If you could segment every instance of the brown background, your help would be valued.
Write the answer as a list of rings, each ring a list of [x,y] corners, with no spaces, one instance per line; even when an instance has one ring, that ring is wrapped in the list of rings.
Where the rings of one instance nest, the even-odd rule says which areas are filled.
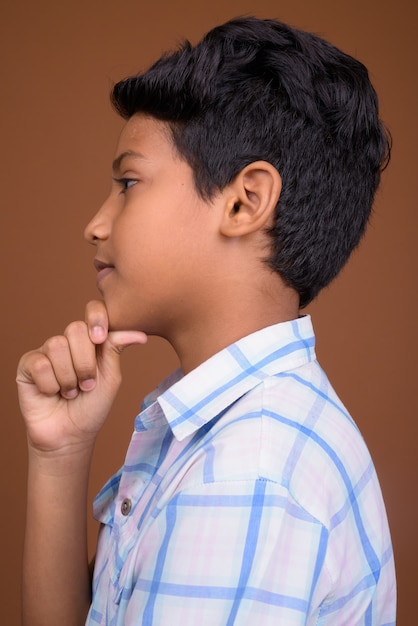
[[[114,146],[121,123],[107,104],[111,82],[144,67],[183,36],[196,40],[210,27],[233,16],[246,13],[278,18],[322,35],[366,63],[380,96],[382,115],[394,137],[393,161],[385,174],[368,234],[341,277],[310,308],[318,335],[318,354],[334,385],[358,423],[373,454],[382,485],[392,532],[398,573],[400,626],[417,623],[417,473],[416,469],[417,409],[416,361],[417,357],[416,207],[417,183],[416,161],[417,131],[417,45],[415,0],[282,0],[212,0],[202,3],[197,0],[156,0],[146,3],[136,0],[2,0],[0,42],[2,67],[0,260],[1,266],[1,398],[3,407],[0,464],[2,513],[1,544],[0,624],[19,625],[19,585],[25,503],[26,450],[24,429],[17,409],[14,385],[16,363],[21,353],[42,343],[47,336],[61,332],[68,322],[83,315],[84,303],[95,294],[92,252],[82,238],[82,228],[106,195]],[[171,349],[159,339],[152,339],[147,347],[134,349],[124,357],[125,378],[122,391],[98,444],[92,478],[91,495],[120,463],[143,394],[177,364]],[[91,524],[92,546],[97,529]]]

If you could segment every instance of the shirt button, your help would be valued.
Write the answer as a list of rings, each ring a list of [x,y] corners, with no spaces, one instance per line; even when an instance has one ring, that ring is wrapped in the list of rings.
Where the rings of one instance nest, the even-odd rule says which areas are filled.
[[[122,515],[126,516],[129,515],[130,512],[132,507],[132,503],[130,499],[129,498],[125,498],[122,503],[121,506],[121,511]]]

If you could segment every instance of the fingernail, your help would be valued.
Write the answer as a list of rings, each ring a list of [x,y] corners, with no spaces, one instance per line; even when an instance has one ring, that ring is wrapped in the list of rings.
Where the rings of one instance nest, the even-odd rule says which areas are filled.
[[[96,383],[95,379],[86,379],[88,380],[81,381],[79,384],[81,390],[85,391],[89,391],[93,389],[95,387]]]
[[[105,336],[105,331],[103,327],[97,325],[92,328],[91,332],[94,339],[99,340],[103,339]]]
[[[75,389],[64,391],[61,394],[64,398],[70,400],[75,398],[78,394],[78,390],[76,387]]]

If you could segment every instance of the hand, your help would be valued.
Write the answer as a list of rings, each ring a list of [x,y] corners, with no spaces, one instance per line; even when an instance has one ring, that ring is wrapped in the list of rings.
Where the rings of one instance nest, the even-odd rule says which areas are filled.
[[[134,331],[124,331],[108,332],[107,312],[102,302],[95,301],[88,304],[86,310],[86,321],[73,322],[65,330],[63,335],[50,338],[39,349],[26,353],[19,362],[17,374],[18,393],[21,410],[26,423],[30,446],[43,453],[67,453],[81,446],[91,446],[107,417],[121,381],[120,354],[129,345],[145,343],[147,339],[145,333]]]

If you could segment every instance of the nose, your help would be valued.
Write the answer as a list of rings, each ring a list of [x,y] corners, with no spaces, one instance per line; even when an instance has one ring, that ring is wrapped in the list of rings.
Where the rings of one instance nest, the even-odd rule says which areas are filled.
[[[111,231],[111,221],[109,201],[108,199],[101,207],[87,225],[84,231],[84,237],[89,243],[94,244],[101,240],[105,240],[109,238]]]

